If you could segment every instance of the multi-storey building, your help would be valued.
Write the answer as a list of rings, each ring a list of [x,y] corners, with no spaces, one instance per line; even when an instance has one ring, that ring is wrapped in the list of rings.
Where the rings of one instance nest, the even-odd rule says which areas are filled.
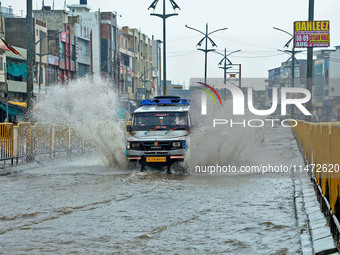
[[[117,82],[118,76],[118,37],[117,18],[117,14],[112,12],[102,12],[101,15],[101,67],[102,75],[107,76]]]
[[[102,68],[101,63],[101,14],[99,10],[94,12],[90,12],[91,8],[87,4],[87,0],[80,0],[80,4],[74,4],[66,6],[70,9],[68,16],[80,16],[82,21],[82,26],[87,27],[90,32],[90,46],[91,50],[90,53],[91,69],[91,73],[97,75],[101,75]]]
[[[324,121],[333,121],[337,120],[340,121],[340,46],[338,46],[334,49],[330,49],[314,51],[314,55],[316,58],[313,64],[313,77],[312,100],[312,106],[313,104],[312,112],[315,120]],[[285,62],[279,67],[268,71],[269,75],[269,83],[266,89],[267,93],[267,104],[271,105],[272,101],[271,100],[272,96],[271,91],[273,87],[290,87],[292,79],[291,70],[291,62]],[[306,88],[307,60],[299,60],[295,67],[295,72],[294,87],[301,87]]]
[[[340,63],[340,46],[336,46],[335,49],[331,49],[316,51],[314,53],[316,60],[314,60],[314,83],[313,96],[314,110],[320,121],[340,121]]]
[[[10,51],[6,51],[6,70],[5,70],[8,86],[8,98],[12,100],[25,101],[27,94],[27,67],[26,60],[27,56],[26,54],[27,50],[20,47],[14,47],[21,55],[17,55]]]
[[[87,75],[91,75],[91,46],[90,33],[90,29],[82,25],[82,20],[80,16],[69,16],[68,20],[71,28],[71,34],[75,39],[75,46],[76,68],[77,71],[76,76],[78,77],[83,77]]]
[[[164,94],[162,85],[161,84],[161,45],[162,41],[160,40],[154,40],[154,37],[152,37],[152,69],[153,85],[154,93],[153,93],[155,96]]]
[[[136,77],[139,77],[137,84],[137,98],[140,99],[149,98],[152,93],[153,84],[152,71],[152,40],[146,35],[142,33],[135,28],[135,38],[139,41],[137,45],[138,50],[137,63],[139,72]]]
[[[281,96],[281,92],[280,87],[299,87],[306,88],[306,76],[307,64],[306,60],[299,60],[295,62],[294,71],[294,85],[292,78],[292,62],[290,61],[286,62],[282,62],[280,67],[275,68],[268,71],[268,83],[265,88],[266,92],[266,107],[271,107],[273,100],[273,88],[278,88],[278,98],[282,97]],[[277,115],[280,111],[280,107],[277,108]],[[289,95],[292,97],[297,97],[300,95]],[[280,102],[279,105],[280,106]]]
[[[119,46],[121,55],[120,60],[120,79],[123,84],[122,86],[125,92],[137,100],[141,100],[147,98],[154,94],[156,83],[157,73],[152,71],[157,69],[152,65],[153,61],[153,49],[152,45],[153,40],[146,35],[142,33],[138,29],[126,27],[119,30]],[[158,64],[157,68],[161,68]],[[131,74],[131,80],[129,79]]]
[[[67,82],[72,79],[76,72],[75,39],[71,34],[71,29],[68,23],[68,12],[64,10],[50,10],[45,8],[45,10],[33,10],[34,17],[42,20],[47,23],[48,31],[48,51],[51,55],[59,57],[59,61],[58,82],[63,83]]]
[[[119,70],[120,74],[119,81],[120,92],[130,99],[135,99],[136,88],[135,83],[136,85],[136,74],[135,76],[136,67],[135,63],[136,57],[135,44],[134,31],[128,27],[124,27],[119,30],[119,51],[120,55],[119,60]]]
[[[8,49],[0,39],[0,97],[4,98],[5,96],[5,89],[6,91],[5,84],[5,77],[6,59],[6,51],[8,51]],[[3,38],[5,38],[5,22],[4,18],[0,18],[0,36]]]
[[[47,46],[47,26],[45,21],[35,18],[33,20],[34,27],[32,33],[34,33],[35,51],[34,72],[34,93],[44,92],[46,87],[46,70],[48,63],[48,58],[46,54],[48,53]],[[19,48],[27,49],[27,41],[18,36],[18,34],[27,34],[27,27],[25,18],[5,18],[6,30],[6,38],[7,42],[14,46],[21,47]]]

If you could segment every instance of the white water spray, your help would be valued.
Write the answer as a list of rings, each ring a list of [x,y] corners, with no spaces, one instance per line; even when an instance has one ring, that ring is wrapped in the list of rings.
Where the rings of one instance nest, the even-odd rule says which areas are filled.
[[[120,166],[125,166],[126,162],[125,155],[123,123],[117,120],[119,105],[119,101],[118,94],[115,88],[116,85],[111,80],[105,80],[99,77],[84,77],[72,81],[66,85],[55,85],[48,88],[48,94],[40,95],[36,98],[34,116],[35,120],[39,122],[60,123],[65,123],[74,129],[79,136],[89,142],[101,154],[107,159],[108,163]]]
[[[258,128],[244,127],[241,125],[233,127],[226,125],[218,125],[213,128],[213,119],[232,119],[236,122],[241,122],[241,118],[238,116],[233,116],[231,101],[225,101],[222,107],[218,105],[216,106],[208,103],[208,114],[203,116],[199,113],[200,105],[199,107],[200,100],[196,104],[192,99],[191,116],[194,125],[193,128],[190,141],[190,158],[186,162],[189,168],[189,171],[193,171],[195,166],[226,165],[239,165],[251,163],[257,160],[256,152],[262,145],[265,140],[265,132],[266,128]],[[246,114],[242,119],[247,119],[251,117]],[[198,98],[197,96],[193,98]]]

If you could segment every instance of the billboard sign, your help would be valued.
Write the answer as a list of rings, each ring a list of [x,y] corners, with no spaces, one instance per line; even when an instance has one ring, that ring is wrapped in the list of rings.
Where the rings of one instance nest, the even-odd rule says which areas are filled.
[[[330,21],[295,21],[294,24],[294,48],[319,47],[330,47],[330,33],[329,35],[330,27]]]
[[[67,37],[66,32],[61,32],[60,35],[60,39],[62,42],[66,42]]]
[[[59,66],[59,57],[54,56],[52,55],[48,55],[48,63],[51,65]]]

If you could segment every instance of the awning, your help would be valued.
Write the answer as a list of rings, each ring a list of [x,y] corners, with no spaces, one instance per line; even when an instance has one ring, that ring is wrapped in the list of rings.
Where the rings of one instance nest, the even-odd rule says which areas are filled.
[[[8,114],[11,115],[15,116],[18,115],[22,115],[23,113],[23,111],[19,109],[12,107],[8,106]],[[3,105],[3,103],[0,107],[6,112],[6,105]]]
[[[21,106],[22,107],[27,108],[27,103],[23,102],[19,102],[9,101],[7,102],[13,105]]]
[[[11,51],[4,45],[0,45],[0,50],[9,51]]]
[[[26,62],[20,63],[12,63],[7,62],[7,73],[15,77],[18,77],[23,76],[21,77],[26,78],[27,76],[27,66]]]

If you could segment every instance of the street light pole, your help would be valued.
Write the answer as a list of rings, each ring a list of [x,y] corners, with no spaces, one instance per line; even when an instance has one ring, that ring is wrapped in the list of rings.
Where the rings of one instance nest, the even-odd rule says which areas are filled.
[[[229,28],[223,28],[215,30],[209,33],[208,32],[208,23],[206,23],[206,32],[204,33],[200,31],[197,29],[190,27],[186,25],[184,25],[188,28],[198,32],[204,35],[204,37],[200,40],[196,46],[201,46],[204,40],[205,42],[205,49],[198,48],[198,50],[200,50],[204,52],[205,54],[205,66],[204,79],[204,83],[207,83],[207,54],[210,52],[215,51],[215,49],[208,49],[208,40],[210,41],[213,47],[217,47],[216,43],[208,36],[216,32],[228,29]]]
[[[231,67],[227,67],[227,60],[229,64],[229,65],[233,65],[231,61],[229,60],[228,56],[230,56],[230,55],[241,51],[242,50],[237,50],[232,52],[228,54],[227,53],[226,49],[225,47],[224,54],[221,53],[217,51],[215,51],[216,53],[223,56],[223,58],[219,63],[218,65],[221,65],[223,61],[224,62],[224,66],[219,68],[225,69],[224,70],[224,84],[226,84],[226,77],[227,79],[226,74],[227,74],[226,70],[230,68],[233,68]]]
[[[41,34],[41,30],[39,30],[39,39],[40,43],[39,52],[40,56],[39,54],[39,95],[41,91],[41,82],[42,66],[42,44],[41,39],[42,41]]]
[[[163,19],[163,95],[167,95],[166,78],[167,80],[166,75],[166,19],[170,17],[178,15],[177,13],[170,14],[166,14],[166,2],[167,1],[163,0],[163,14],[157,14],[153,13],[149,15],[154,16],[155,16],[159,17]],[[152,8],[153,9],[155,10],[156,7],[159,1],[160,0],[154,0],[152,4],[150,5],[148,9]],[[180,7],[173,1],[175,0],[170,0],[170,2],[174,10],[179,9],[180,11]]]
[[[227,69],[233,68],[232,67],[233,63],[229,60],[228,56],[234,53],[241,51],[242,50],[237,50],[232,52],[228,54],[226,49],[225,47],[224,54],[221,53],[217,51],[214,51],[218,54],[223,56],[223,58],[219,63],[218,65],[221,65],[223,61],[223,67],[218,67],[224,70],[224,84],[227,84]],[[223,91],[223,96],[225,100],[226,98],[226,88],[224,88]],[[230,66],[227,66],[227,60],[228,62]],[[240,77],[239,78],[240,80]]]
[[[226,49],[225,47],[224,56],[224,69],[223,67],[224,71],[224,84],[226,84],[226,80],[227,76],[226,78],[227,74],[226,72],[227,68],[227,58]]]
[[[4,67],[5,83],[5,90],[6,106],[6,123],[10,122],[9,121],[8,105],[8,88],[7,73],[7,68],[5,63],[4,62]]]
[[[204,79],[204,83],[207,83],[206,78],[207,80],[207,61],[208,45],[208,37],[206,36],[205,39],[205,51],[204,49],[205,55],[205,72]],[[206,34],[207,36],[208,32],[208,23],[206,23]]]
[[[205,36],[198,42],[199,43],[195,46],[201,46],[204,40],[205,42],[205,49],[198,48],[198,50],[200,50],[204,52],[205,54],[205,65],[204,82],[206,85],[207,81],[207,54],[210,52],[215,51],[215,49],[208,49],[208,40],[209,40],[213,47],[217,47],[216,43],[208,36],[218,31],[225,30],[228,28],[224,28],[216,30],[215,30],[212,32],[208,33],[208,23],[206,23],[206,32],[204,33],[197,29],[190,27],[186,25],[185,26],[190,29],[196,31],[200,33]],[[207,100],[207,98],[206,93],[202,93],[201,96],[202,104],[206,104]],[[202,115],[206,115],[207,111],[206,112],[206,108],[202,107],[201,110]]]
[[[301,53],[303,51],[296,51],[293,42],[292,50],[284,50],[286,51],[278,50],[284,52],[291,55],[291,57],[285,62],[287,63],[290,59],[292,60],[291,67],[291,87],[295,87],[295,60],[298,64],[300,62],[295,58],[295,54]],[[294,35],[280,28],[272,27],[277,30],[285,33],[291,36],[291,39],[283,46],[288,48],[290,44],[294,39]],[[295,116],[294,115],[294,108],[295,107],[291,106],[291,117]]]

